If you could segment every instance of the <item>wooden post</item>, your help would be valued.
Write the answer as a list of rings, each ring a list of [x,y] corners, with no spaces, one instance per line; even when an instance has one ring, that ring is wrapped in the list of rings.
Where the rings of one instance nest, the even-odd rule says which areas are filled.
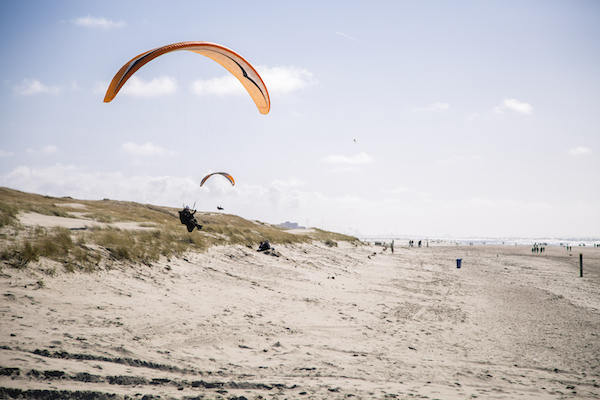
[[[580,272],[580,277],[583,277],[583,255],[581,252],[579,256]]]

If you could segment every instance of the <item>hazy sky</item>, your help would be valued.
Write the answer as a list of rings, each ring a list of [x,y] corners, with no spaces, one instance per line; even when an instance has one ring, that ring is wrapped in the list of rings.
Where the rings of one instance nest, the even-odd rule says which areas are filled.
[[[200,210],[215,210],[217,205],[243,217],[277,223],[287,220],[360,235],[600,236],[600,1],[507,1],[271,2],[1,1],[0,6],[0,74],[0,185],[31,192],[88,199],[108,198],[174,206],[196,203]],[[103,103],[104,92],[116,71],[134,55],[165,44],[190,40],[215,42],[234,49],[256,66],[271,93],[271,113],[262,116],[240,84],[212,60],[190,52],[170,53],[141,68],[111,104]],[[238,179],[234,189],[218,176],[200,189],[199,181],[207,172],[228,171]]]

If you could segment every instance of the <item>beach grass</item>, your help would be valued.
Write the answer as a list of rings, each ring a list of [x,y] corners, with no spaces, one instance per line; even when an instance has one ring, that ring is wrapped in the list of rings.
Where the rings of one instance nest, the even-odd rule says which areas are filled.
[[[4,202],[0,202],[0,228],[7,225],[16,223],[16,217],[18,212],[18,208]]]
[[[205,251],[212,246],[225,245],[242,245],[253,248],[266,239],[273,244],[288,244],[318,241],[333,247],[340,241],[358,242],[358,238],[314,228],[303,234],[295,234],[268,223],[247,220],[235,215],[200,211],[196,213],[197,220],[203,226],[202,230],[189,233],[180,222],[176,208],[107,199],[99,200],[78,200],[68,197],[60,198],[27,193],[7,188],[0,188],[0,261],[12,267],[24,268],[30,263],[45,258],[62,264],[67,271],[90,271],[107,266],[115,262],[151,264],[161,257],[180,257],[188,251]],[[19,213],[35,213],[57,217],[81,218],[101,224],[84,229],[71,230],[59,227],[26,226],[19,222]],[[136,223],[140,229],[120,229],[118,222]]]

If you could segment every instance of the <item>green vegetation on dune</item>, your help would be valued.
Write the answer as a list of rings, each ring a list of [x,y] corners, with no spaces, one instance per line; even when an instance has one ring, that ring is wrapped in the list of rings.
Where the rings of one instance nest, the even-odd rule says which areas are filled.
[[[31,194],[0,187],[0,203],[5,207],[10,207],[16,212],[34,212],[46,215],[54,216],[69,217],[68,213],[63,209],[55,205],[58,200],[66,201],[63,199],[59,199],[47,196],[43,196],[35,194]],[[4,214],[4,210],[0,211]]]
[[[18,210],[17,208],[9,204],[0,201],[0,227],[7,225],[16,223],[16,218]]]
[[[150,264],[162,257],[180,256],[187,251],[204,251],[211,246],[236,244],[256,247],[260,241],[268,240],[274,244],[287,244],[320,241],[331,247],[336,246],[338,241],[358,241],[353,237],[313,228],[310,232],[303,234],[293,234],[270,224],[247,220],[234,215],[199,211],[196,215],[199,223],[203,226],[202,230],[190,233],[180,224],[177,209],[166,207],[105,199],[96,201],[44,196],[22,192],[6,188],[0,188],[0,262],[20,269],[43,257],[62,264],[67,271],[83,270],[91,271],[116,261]],[[24,212],[33,212],[46,215],[73,218],[80,217],[103,225],[87,229],[75,230],[26,226],[19,223],[18,214]],[[136,222],[141,229],[137,230],[118,229],[117,222]]]
[[[51,230],[42,229],[38,228],[29,233],[21,240],[15,240],[7,246],[3,246],[2,250],[0,253],[0,259],[8,261],[10,265],[20,268],[25,267],[29,262],[38,260],[41,255],[56,260],[66,258],[74,249],[75,245],[73,241],[69,230],[62,228],[55,228]]]

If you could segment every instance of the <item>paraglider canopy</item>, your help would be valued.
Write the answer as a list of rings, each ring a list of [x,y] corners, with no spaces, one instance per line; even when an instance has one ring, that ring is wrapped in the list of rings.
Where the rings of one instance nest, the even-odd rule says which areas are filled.
[[[235,185],[235,181],[233,177],[229,174],[225,172],[216,172],[206,175],[201,181],[200,186],[203,186],[204,184],[211,176],[216,175],[221,175],[228,179],[232,186],[233,186]]]
[[[260,113],[267,114],[270,109],[270,100],[267,88],[260,76],[253,66],[241,56],[232,50],[220,45],[207,42],[192,41],[171,44],[156,48],[140,54],[128,61],[117,73],[113,78],[107,90],[104,100],[104,102],[111,102],[129,78],[141,67],[159,56],[175,51],[184,50],[191,51],[203,55],[212,59],[221,65],[237,78],[242,84],[255,103]]]

